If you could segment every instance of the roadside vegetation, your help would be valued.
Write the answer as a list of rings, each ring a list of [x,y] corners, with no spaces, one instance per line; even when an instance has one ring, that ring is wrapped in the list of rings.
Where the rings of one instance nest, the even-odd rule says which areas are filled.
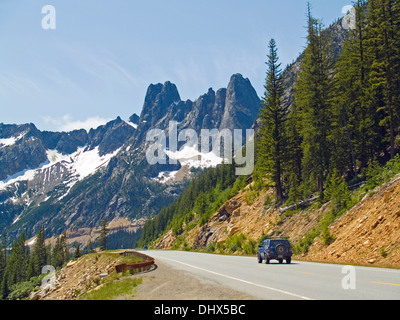
[[[365,174],[367,178],[356,190],[350,191],[346,183],[343,178],[339,178],[336,174],[332,175],[325,191],[325,199],[330,202],[331,209],[326,215],[322,217],[320,224],[310,232],[305,235],[299,242],[294,245],[294,254],[303,254],[307,253],[309,248],[316,238],[320,236],[323,244],[328,245],[334,241],[334,235],[330,234],[329,227],[335,220],[345,213],[365,197],[373,195],[374,189],[391,180],[400,173],[400,156],[396,155],[392,160],[388,161],[386,165],[382,166],[376,161],[371,161],[367,169]]]

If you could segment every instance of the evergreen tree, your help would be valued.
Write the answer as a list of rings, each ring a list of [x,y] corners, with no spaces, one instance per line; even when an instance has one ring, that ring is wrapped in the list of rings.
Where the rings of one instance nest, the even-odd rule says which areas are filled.
[[[301,192],[302,170],[302,159],[303,155],[301,146],[302,144],[302,138],[300,132],[300,120],[296,104],[293,104],[289,113],[286,127],[287,143],[287,161],[284,170],[285,171],[284,178],[284,182],[288,191],[288,201],[291,203],[297,203],[302,197]]]
[[[6,248],[4,248],[3,244],[0,244],[0,286],[5,272],[6,264],[6,259],[5,254]]]
[[[94,252],[93,245],[91,237],[88,242],[86,250],[88,254],[92,253]]]
[[[107,240],[108,232],[107,228],[108,224],[108,221],[106,217],[104,217],[101,222],[100,227],[100,235],[98,241],[100,248],[101,251],[103,251],[107,250]]]
[[[4,251],[3,260],[4,258],[4,262],[6,265],[7,259],[7,234],[5,231],[2,236],[1,245]]]
[[[67,240],[67,234],[65,230],[61,236],[61,243],[64,260],[64,263],[66,263],[70,261],[71,257],[70,253],[70,249]]]
[[[3,299],[8,295],[9,289],[11,286],[17,283],[27,281],[27,270],[29,258],[29,252],[25,245],[25,232],[22,232],[20,238],[14,242],[10,255],[7,261],[7,263],[3,277],[3,280],[1,288],[3,292]]]
[[[381,135],[381,151],[385,152],[388,150],[388,156],[392,159],[395,155],[395,141],[398,130],[399,120],[398,114],[399,106],[399,58],[399,47],[400,43],[399,34],[399,8],[398,1],[390,0],[369,0],[366,33],[366,51],[371,59],[371,69],[369,75],[369,90],[371,94],[370,100],[372,105],[379,117],[380,125],[384,129]]]
[[[335,216],[342,210],[347,208],[349,203],[351,199],[349,190],[345,180],[339,176],[335,169],[328,179],[326,186],[325,193],[325,199],[332,201],[332,211]]]
[[[77,242],[75,252],[74,254],[74,258],[77,259],[81,257],[82,255],[82,253],[80,247],[80,243],[78,243]]]
[[[356,18],[355,29],[351,30],[349,37],[345,40],[342,52],[336,65],[335,72],[335,95],[332,110],[332,132],[330,140],[334,146],[332,156],[332,165],[341,175],[348,173],[350,177],[355,176],[359,168],[365,167],[371,157],[375,154],[376,146],[376,138],[380,121],[375,120],[375,110],[368,107],[369,104],[367,82],[367,76],[369,68],[367,59],[365,53],[365,36],[366,18],[365,1],[358,0],[355,6]]]
[[[6,269],[7,263],[7,248],[6,233],[4,233],[2,237],[2,241],[0,245],[0,300],[6,298],[8,294],[8,289],[7,280],[5,276]]]
[[[36,237],[35,242],[33,246],[32,251],[30,255],[29,268],[29,274],[28,279],[34,276],[37,276],[41,274],[41,269],[42,271],[43,266],[45,266],[47,261],[47,253],[45,244],[45,240],[44,227],[41,227]]]
[[[330,133],[331,117],[330,101],[332,92],[332,79],[331,75],[332,65],[332,59],[330,53],[330,43],[327,34],[322,34],[322,27],[320,22],[312,16],[310,5],[308,5],[308,45],[304,53],[304,57],[295,87],[295,99],[301,118],[301,128],[303,156],[302,165],[303,183],[305,187],[306,196],[317,189],[322,200],[324,185],[328,174],[330,158],[330,146],[328,138]]]
[[[67,236],[65,232],[62,235],[57,238],[55,246],[53,248],[51,256],[51,264],[55,267],[61,267],[67,262],[70,260],[70,256],[69,247],[67,243]]]
[[[7,278],[4,274],[1,282],[0,285],[0,300],[5,300],[9,294],[8,277]]]
[[[272,182],[276,192],[277,203],[282,203],[284,197],[283,182],[282,182],[284,162],[285,162],[287,141],[285,123],[287,119],[288,104],[284,103],[283,98],[284,89],[282,79],[282,75],[280,67],[275,39],[271,39],[269,46],[267,79],[265,87],[265,93],[262,101],[260,134],[261,138],[259,152],[259,160],[261,167],[261,171],[265,173],[269,177]]]
[[[46,247],[46,265],[51,265],[52,257],[52,251],[51,244],[48,244]]]

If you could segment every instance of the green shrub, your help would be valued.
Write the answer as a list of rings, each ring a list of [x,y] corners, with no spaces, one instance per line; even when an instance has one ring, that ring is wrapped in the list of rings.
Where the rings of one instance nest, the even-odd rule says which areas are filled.
[[[8,300],[20,300],[28,298],[31,292],[33,292],[35,288],[35,283],[31,282],[32,281],[28,281],[26,282],[21,282],[16,284],[11,287],[11,291],[8,296]]]
[[[400,173],[400,156],[397,154],[394,158],[387,162],[385,166],[381,167],[377,160],[371,161],[366,171],[366,175],[367,181],[365,187],[367,191],[371,190],[381,185],[386,182],[387,182],[395,176]]]
[[[243,246],[243,248],[244,254],[249,255],[253,255],[257,253],[257,243],[253,240],[249,239]]]
[[[309,248],[314,241],[315,238],[319,236],[321,232],[319,228],[314,228],[311,232],[307,233],[300,241],[293,246],[293,252],[298,255],[299,254],[304,254],[308,252]]]
[[[97,290],[94,290],[84,294],[79,299],[86,300],[111,300],[116,299],[125,295],[132,295],[135,288],[142,283],[142,278],[125,277],[121,279],[114,279],[111,281],[104,283],[104,285]],[[77,296],[81,293],[78,289],[79,292],[74,292]]]
[[[210,242],[206,247],[204,250],[204,252],[209,253],[214,253],[217,247],[217,246],[216,242]]]
[[[246,237],[242,234],[237,234],[229,237],[227,239],[225,243],[225,247],[231,252],[233,252],[242,251],[243,247],[242,247],[244,244],[246,240]]]
[[[388,255],[388,253],[385,248],[381,248],[380,251],[381,256],[384,258],[386,258]]]
[[[339,177],[336,170],[335,170],[328,180],[324,194],[325,198],[325,201],[330,200],[332,204],[331,203],[333,214],[335,215],[339,214],[341,211],[346,210],[351,202],[351,197],[350,192],[346,183],[343,177]]]

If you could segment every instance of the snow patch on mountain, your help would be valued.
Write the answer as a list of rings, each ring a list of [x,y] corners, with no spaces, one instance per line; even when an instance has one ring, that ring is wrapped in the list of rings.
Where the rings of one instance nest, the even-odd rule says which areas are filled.
[[[126,122],[127,124],[131,126],[135,129],[139,128],[138,127],[138,124],[136,124],[132,122]]]
[[[11,146],[15,144],[20,140],[26,135],[26,132],[23,133],[19,135],[20,136],[14,137],[4,138],[0,139],[0,148],[5,148],[3,147]]]
[[[198,151],[195,147],[185,146],[180,150],[175,152],[168,150],[164,150],[165,153],[170,159],[178,161],[181,165],[181,169],[177,171],[163,171],[159,173],[157,177],[153,178],[153,180],[163,184],[169,184],[174,183],[180,181],[184,179],[190,175],[190,168],[200,169],[204,169],[217,166],[223,163],[224,159],[218,156],[212,152],[206,153],[202,153]]]
[[[0,190],[4,190],[9,186],[19,181],[32,181],[37,174],[46,173],[44,176],[44,183],[46,182],[47,172],[53,168],[56,164],[60,164],[66,168],[70,174],[71,178],[66,186],[70,189],[75,183],[82,180],[108,164],[108,162],[121,150],[119,149],[112,153],[101,156],[99,154],[99,148],[97,147],[91,150],[87,150],[87,147],[80,147],[75,153],[68,155],[64,155],[55,150],[47,150],[47,155],[48,161],[40,165],[38,168],[25,170],[7,178],[6,180],[0,181]]]
[[[102,156],[99,155],[99,147],[97,147],[92,150],[86,152],[84,148],[77,149],[79,150],[75,154],[73,159],[73,163],[71,164],[70,169],[74,170],[78,176],[80,181],[81,180],[94,173],[99,169],[107,165],[110,160],[121,150],[119,149],[113,153]]]
[[[157,182],[165,184],[175,180],[176,174],[180,171],[163,171],[165,172],[160,172],[157,178],[152,179]]]
[[[42,164],[37,168],[35,169],[27,169],[17,173],[11,176],[8,176],[6,180],[0,181],[0,190],[5,190],[8,186],[20,181],[27,181],[32,180],[38,170],[39,170],[48,164],[48,162],[46,162]]]
[[[47,153],[47,157],[50,162],[52,165],[61,161],[63,161],[67,160],[70,156],[71,155],[64,155],[56,150],[47,150],[46,153]]]
[[[166,155],[171,159],[179,161],[182,166],[188,166],[191,168],[203,168],[215,167],[223,163],[224,159],[218,156],[214,152],[204,153],[199,152],[195,147],[186,146],[179,151],[173,152],[169,150],[165,150]]]

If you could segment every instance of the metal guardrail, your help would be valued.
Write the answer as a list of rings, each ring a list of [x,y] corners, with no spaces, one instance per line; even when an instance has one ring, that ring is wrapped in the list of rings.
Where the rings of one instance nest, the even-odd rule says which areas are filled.
[[[125,251],[120,253],[120,255],[127,256],[134,256],[143,259],[143,262],[128,264],[123,264],[115,266],[117,274],[118,273],[122,273],[122,272],[134,270],[138,272],[142,272],[150,270],[151,268],[155,263],[155,259],[144,254],[134,251]]]

